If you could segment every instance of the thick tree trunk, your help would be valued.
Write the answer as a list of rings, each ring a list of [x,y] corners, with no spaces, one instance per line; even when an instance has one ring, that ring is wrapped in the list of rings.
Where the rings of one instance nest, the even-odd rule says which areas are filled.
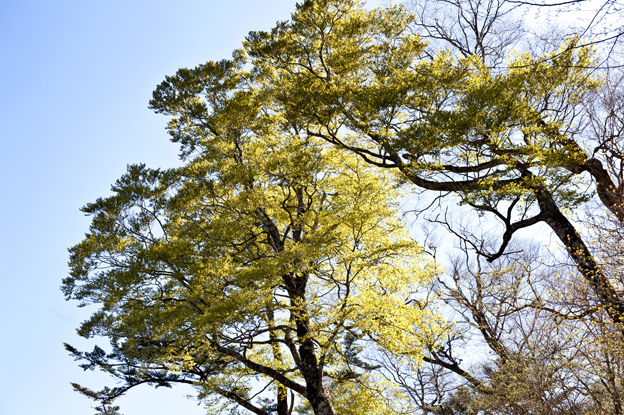
[[[313,409],[315,415],[337,415],[331,402],[329,392],[325,386],[323,380],[323,370],[319,366],[318,361],[314,349],[314,344],[312,340],[308,338],[302,342],[299,351],[302,363],[301,371],[306,381],[306,387],[308,395],[308,399]]]
[[[336,415],[329,393],[323,382],[323,368],[316,357],[314,342],[310,335],[310,320],[308,315],[306,295],[305,295],[308,277],[305,273],[300,275],[292,272],[283,275],[283,282],[288,292],[291,308],[291,321],[294,321],[299,347],[298,351],[290,351],[305,381],[305,396],[311,404],[315,415]],[[265,224],[269,238],[276,252],[282,252],[284,248],[284,242],[277,227],[262,209],[258,209],[257,213],[258,217]],[[307,209],[303,188],[296,188],[295,192],[297,199],[297,217],[301,216]],[[292,237],[294,242],[301,242],[302,232],[301,223],[297,221],[292,224]]]
[[[624,323],[624,304],[619,294],[611,284],[602,271],[600,266],[595,260],[592,254],[572,224],[561,212],[552,197],[547,191],[541,189],[534,192],[541,210],[545,217],[545,221],[555,233],[564,245],[577,267],[596,295],[607,313],[615,323]]]
[[[287,388],[280,384],[277,384],[277,415],[288,415],[289,411],[288,412],[287,392]]]
[[[315,415],[337,415],[331,401],[330,394],[324,384],[323,377],[323,368],[320,364],[316,354],[314,342],[310,335],[310,321],[308,315],[307,302],[305,294],[306,276],[291,275],[289,278],[285,278],[285,283],[289,294],[296,331],[297,336],[300,345],[298,351],[299,369],[305,381],[306,385],[307,398],[311,405]]]
[[[607,170],[605,169],[600,161],[596,159],[589,159],[584,166],[596,181],[597,194],[603,204],[616,216],[620,223],[624,225],[624,208],[621,190],[617,188]]]

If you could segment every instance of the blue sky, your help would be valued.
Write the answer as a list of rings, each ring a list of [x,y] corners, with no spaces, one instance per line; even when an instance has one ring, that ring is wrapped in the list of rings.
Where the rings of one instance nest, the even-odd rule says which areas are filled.
[[[153,167],[167,167],[177,164],[177,146],[169,142],[164,129],[167,119],[150,111],[147,106],[152,91],[158,83],[181,67],[191,67],[209,60],[227,59],[249,30],[270,29],[277,20],[287,19],[295,6],[294,0],[253,1],[249,0],[213,1],[108,0],[104,1],[64,0],[0,0],[0,169],[2,184],[0,211],[0,292],[4,298],[0,302],[1,341],[0,415],[45,414],[81,415],[94,413],[92,402],[74,392],[69,383],[73,381],[97,388],[107,380],[105,376],[82,371],[63,349],[63,341],[89,351],[96,342],[78,338],[74,330],[89,313],[90,309],[78,309],[75,302],[65,302],[58,286],[67,272],[67,248],[81,240],[90,222],[78,209],[85,204],[109,193],[110,186],[125,170],[127,164],[144,162]],[[119,401],[125,415],[185,413],[189,415],[206,413],[195,403],[183,397],[193,389],[154,390],[146,386],[132,391]]]

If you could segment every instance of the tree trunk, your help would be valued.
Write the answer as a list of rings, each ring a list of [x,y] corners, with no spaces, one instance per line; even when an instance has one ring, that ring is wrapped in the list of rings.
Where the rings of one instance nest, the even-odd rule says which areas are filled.
[[[299,341],[299,359],[300,357],[299,369],[305,381],[306,385],[307,398],[311,405],[315,415],[337,415],[333,407],[329,392],[325,386],[323,380],[323,368],[319,363],[315,350],[314,342],[310,335],[310,321],[308,316],[307,303],[305,295],[305,288],[308,276],[291,274],[289,277],[285,278],[285,284],[289,294],[296,331],[297,337]]]
[[[299,349],[302,363],[301,371],[306,381],[306,387],[308,395],[308,399],[312,406],[315,415],[337,415],[332,405],[329,393],[323,382],[323,369],[319,367],[317,358],[314,349],[314,344],[312,340],[307,337],[302,343]]]
[[[624,323],[624,305],[619,294],[611,284],[592,254],[572,224],[561,212],[550,194],[545,189],[539,189],[534,192],[542,212],[545,216],[545,221],[557,235],[576,264],[579,270],[594,292],[607,313],[614,323]]]

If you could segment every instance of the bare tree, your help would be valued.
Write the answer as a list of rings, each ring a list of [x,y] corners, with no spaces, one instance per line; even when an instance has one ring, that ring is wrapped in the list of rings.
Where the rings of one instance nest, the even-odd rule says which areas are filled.
[[[622,393],[623,379],[622,340],[619,332],[595,300],[583,278],[564,264],[550,265],[544,262],[544,252],[536,245],[513,246],[518,254],[506,255],[491,263],[473,255],[468,245],[464,244],[460,255],[456,256],[446,276],[437,282],[438,292],[453,311],[456,329],[441,346],[432,347],[422,366],[416,372],[385,360],[385,367],[391,379],[401,385],[423,414],[449,415],[594,414],[622,414]],[[561,272],[572,272],[574,276],[560,277]]]
[[[417,15],[416,25],[418,31],[429,43],[431,53],[441,48],[449,48],[463,57],[477,55],[491,66],[498,66],[505,60],[505,56],[513,46],[517,46],[526,35],[517,5],[505,0],[476,0],[472,1],[458,0],[408,0],[407,4]]]

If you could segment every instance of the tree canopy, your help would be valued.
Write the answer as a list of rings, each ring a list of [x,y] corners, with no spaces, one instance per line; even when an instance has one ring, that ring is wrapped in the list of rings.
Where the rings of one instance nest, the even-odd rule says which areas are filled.
[[[288,119],[304,120],[308,133],[355,153],[373,165],[398,171],[404,180],[426,190],[452,193],[481,212],[493,214],[505,226],[500,247],[493,252],[479,251],[493,261],[503,254],[513,234],[519,230],[544,221],[563,244],[614,322],[624,320],[624,304],[572,223],[562,212],[590,198],[582,174],[587,174],[596,182],[596,191],[605,207],[622,221],[621,192],[599,158],[587,153],[577,138],[583,130],[578,108],[588,96],[599,88],[600,82],[590,71],[593,60],[591,48],[577,47],[576,38],[571,38],[556,51],[539,57],[527,53],[510,57],[507,71],[495,72],[477,55],[455,58],[443,50],[431,57],[423,53],[423,43],[412,29],[415,16],[398,7],[367,12],[356,2],[317,1],[304,3],[290,22],[282,23],[270,32],[249,34],[245,47],[260,78]]]
[[[405,230],[397,214],[397,198],[387,190],[393,187],[392,178],[373,171],[366,163],[309,135],[266,104],[262,91],[256,91],[240,61],[222,61],[179,72],[159,86],[151,105],[158,111],[173,115],[169,128],[186,162],[184,167],[162,171],[135,164],[113,187],[113,196],[99,199],[83,208],[94,219],[85,240],[71,249],[71,276],[63,281],[67,297],[101,306],[78,330],[84,337],[103,336],[109,338],[113,351],[83,354],[70,347],[73,354],[123,380],[123,386],[96,392],[76,386],[87,395],[108,401],[139,384],[193,383],[203,398],[218,396],[258,414],[270,411],[252,399],[256,382],[278,389],[278,406],[287,407],[287,388],[308,400],[315,414],[336,413],[324,380],[327,375],[337,384],[363,379],[367,366],[356,357],[364,345],[418,363],[426,345],[436,342],[444,327],[431,308],[413,306],[425,300],[416,294],[437,272]],[[374,413],[392,413],[382,401],[358,385],[350,399],[364,399]]]
[[[283,415],[293,412],[322,414],[469,413],[580,413],[621,407],[620,353],[624,305],[618,259],[604,261],[605,249],[594,243],[568,214],[593,199],[615,225],[610,229],[594,228],[618,242],[623,218],[618,118],[611,115],[619,100],[596,100],[606,79],[593,72],[597,52],[572,35],[550,53],[502,53],[514,36],[491,42],[476,36],[483,47],[431,51],[419,33],[427,20],[398,5],[368,11],[358,0],[306,0],[289,19],[268,32],[251,32],[231,59],[180,70],[157,87],[149,107],[172,118],[167,127],[185,165],[163,171],[136,164],[112,187],[113,194],[83,208],[94,219],[86,239],[71,249],[71,274],[63,282],[65,297],[100,307],[78,330],[83,337],[102,336],[110,340],[110,349],[85,353],[66,346],[85,368],[100,368],[122,381],[122,385],[97,392],[75,384],[83,394],[108,402],[143,382],[163,387],[177,382],[192,384],[212,409]],[[453,200],[499,222],[500,235],[490,242],[448,226],[459,239],[461,253],[444,276],[404,228],[398,207],[402,197],[421,190]],[[573,261],[552,272],[538,260],[538,247],[521,247],[513,235],[540,223],[547,224]],[[476,336],[489,360],[480,367],[467,367],[459,351]],[[438,297],[460,316],[456,325],[443,319]],[[589,373],[592,358],[603,365]]]

